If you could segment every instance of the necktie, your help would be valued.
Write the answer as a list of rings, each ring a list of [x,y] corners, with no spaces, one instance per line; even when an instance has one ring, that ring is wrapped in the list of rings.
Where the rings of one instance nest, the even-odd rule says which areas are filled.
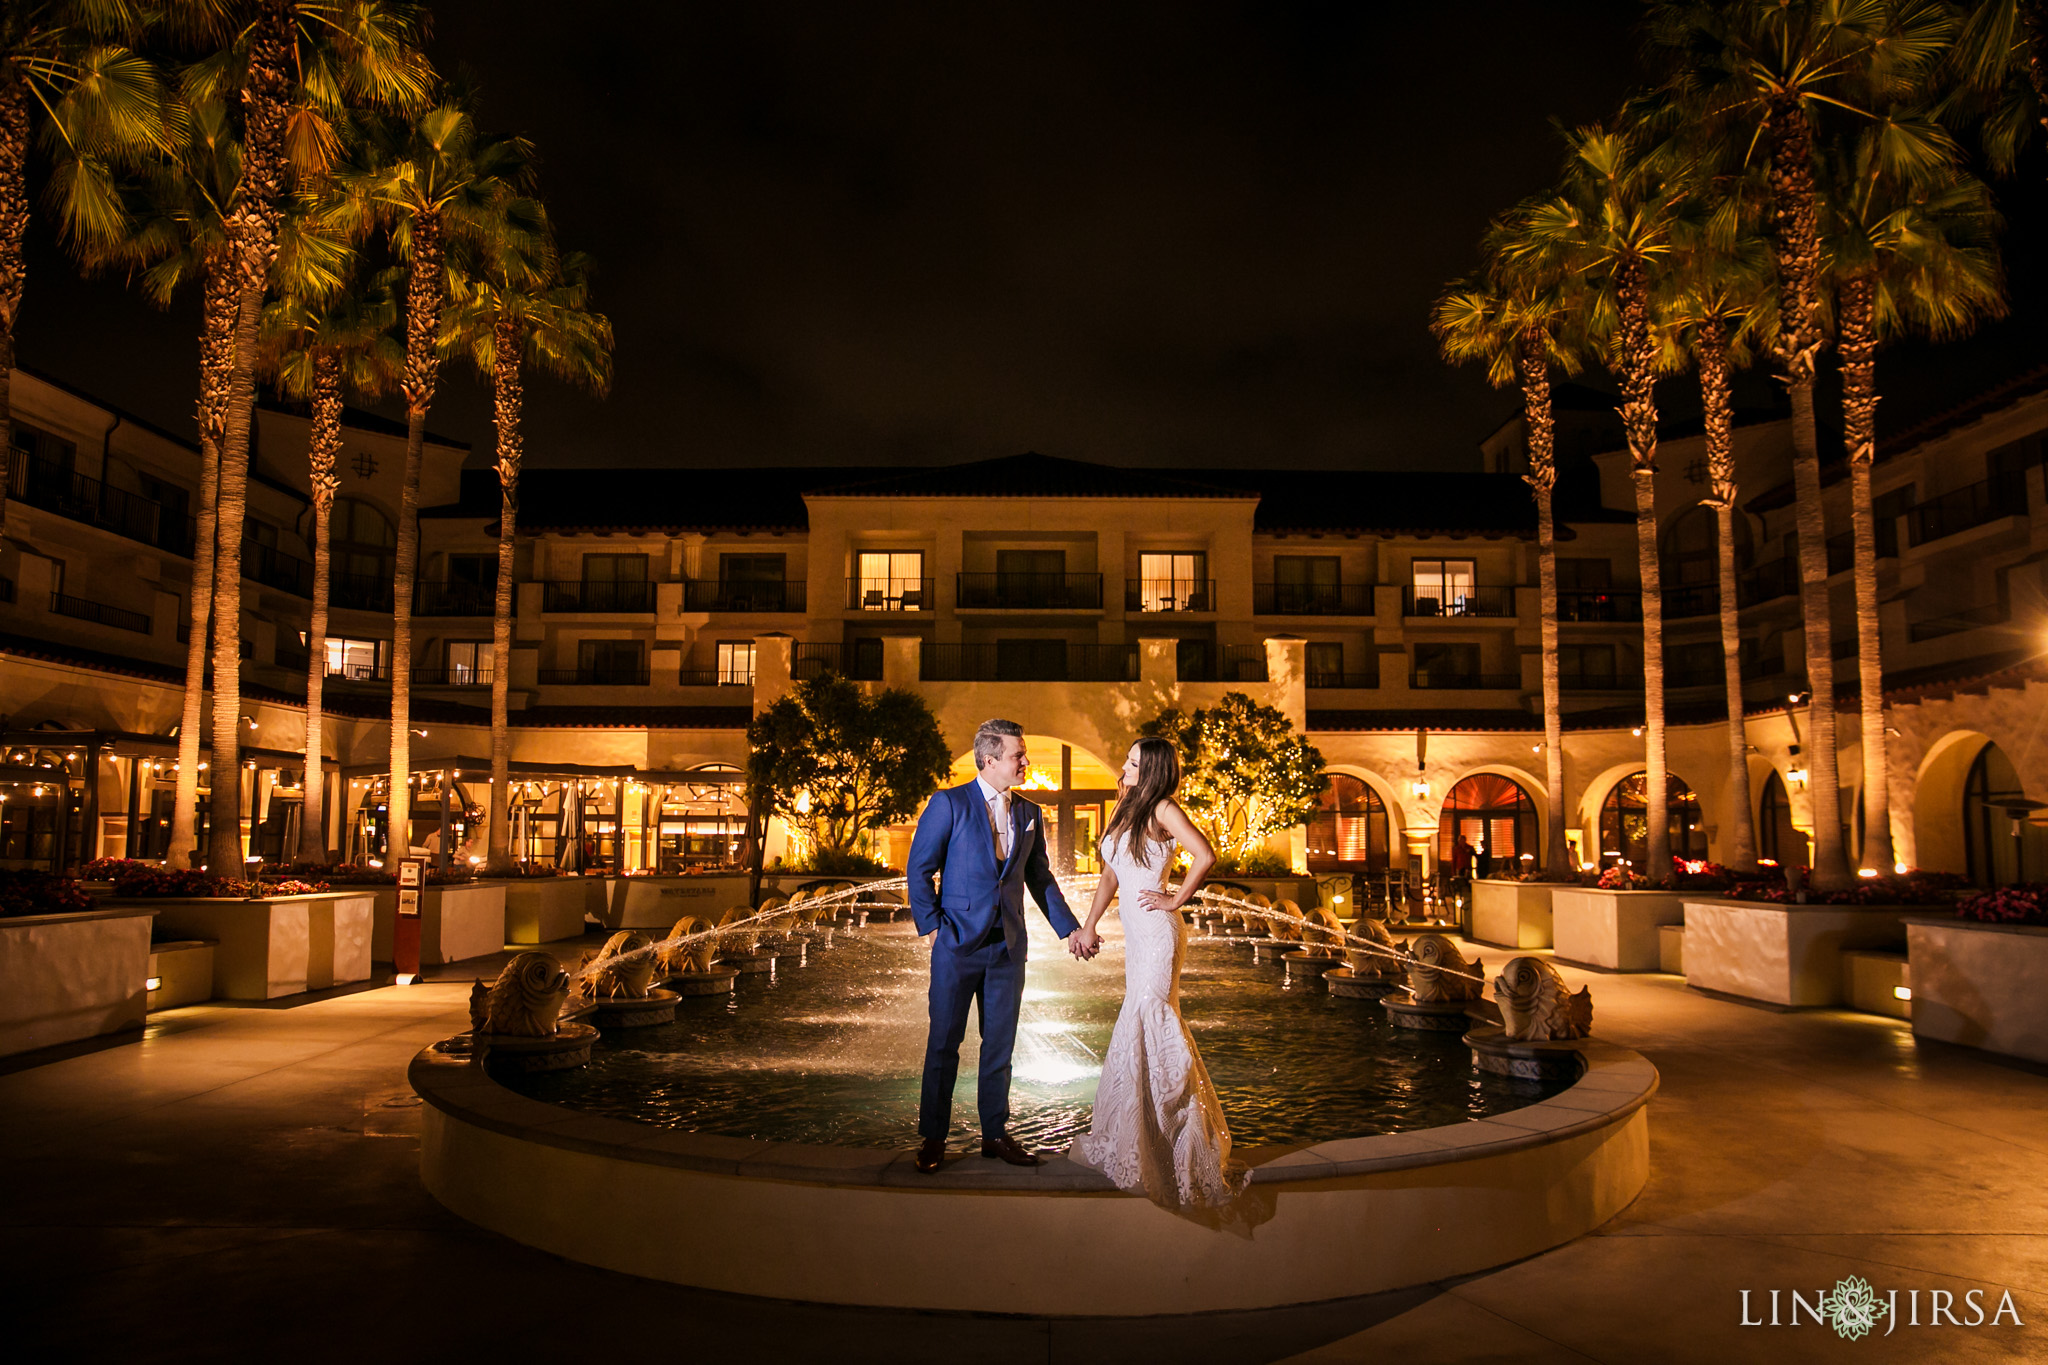
[[[1008,833],[1008,797],[1006,792],[997,792],[988,802],[996,860],[1000,862],[1007,857]]]

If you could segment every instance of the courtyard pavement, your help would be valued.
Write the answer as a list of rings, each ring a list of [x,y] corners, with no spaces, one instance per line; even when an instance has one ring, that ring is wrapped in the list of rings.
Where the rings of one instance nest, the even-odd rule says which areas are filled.
[[[1651,1177],[1642,1196],[1603,1229],[1537,1257],[1457,1282],[1292,1310],[1135,1320],[1025,1319],[838,1309],[710,1294],[579,1266],[472,1227],[440,1209],[417,1180],[420,1107],[404,1081],[407,1061],[422,1045],[465,1028],[467,987],[481,964],[467,963],[426,984],[333,993],[289,1007],[202,1005],[155,1015],[142,1035],[0,1063],[0,1272],[13,1287],[9,1358],[24,1361],[482,1360],[486,1358],[1042,1362],[1172,1359],[1189,1362],[1619,1362],[2048,1360],[2048,1071],[1915,1039],[1903,1023],[1837,1011],[1781,1013],[1702,996],[1674,977],[1565,973],[1594,987],[1597,1034],[1647,1054],[1664,1078],[1651,1109]],[[1768,1320],[1772,1290],[1813,1296],[1854,1275],[1929,1322],[1935,1290],[1947,1291],[1960,1324],[1977,1289],[1987,1325],[1878,1326],[1860,1341],[1822,1325],[1742,1327],[1744,1289],[1753,1319]],[[1987,1323],[2006,1291],[2024,1326]],[[1091,1304],[1114,1304],[1116,1284],[1076,1285]],[[1003,1250],[963,1247],[963,1265]]]

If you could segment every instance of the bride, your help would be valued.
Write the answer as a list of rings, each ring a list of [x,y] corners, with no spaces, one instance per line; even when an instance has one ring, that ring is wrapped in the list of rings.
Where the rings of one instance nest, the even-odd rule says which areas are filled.
[[[1249,1175],[1230,1159],[1231,1140],[1217,1095],[1180,1013],[1179,980],[1186,951],[1186,928],[1179,909],[1194,897],[1216,859],[1211,846],[1173,799],[1181,777],[1178,756],[1171,742],[1151,737],[1132,745],[1120,777],[1121,794],[1100,841],[1103,872],[1079,939],[1094,942],[1096,926],[1116,896],[1125,940],[1126,994],[1103,1065],[1090,1132],[1076,1141],[1072,1157],[1107,1174],[1121,1189],[1144,1194],[1168,1209],[1212,1209],[1228,1205],[1243,1191]],[[1176,892],[1164,889],[1177,845],[1189,851],[1190,869]]]

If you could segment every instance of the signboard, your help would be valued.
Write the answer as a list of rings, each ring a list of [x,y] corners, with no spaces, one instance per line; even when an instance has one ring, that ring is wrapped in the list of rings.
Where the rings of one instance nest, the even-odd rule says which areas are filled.
[[[426,861],[424,857],[409,857],[398,861],[396,909],[393,937],[393,957],[396,985],[410,985],[418,980],[420,969],[420,898],[423,892]]]

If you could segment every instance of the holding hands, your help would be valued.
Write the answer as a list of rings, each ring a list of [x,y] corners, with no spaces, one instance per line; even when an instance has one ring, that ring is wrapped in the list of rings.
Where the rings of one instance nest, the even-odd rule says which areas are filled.
[[[1076,929],[1068,935],[1067,944],[1069,952],[1078,960],[1085,961],[1092,960],[1100,951],[1101,941],[1099,933],[1090,927],[1083,926]]]

